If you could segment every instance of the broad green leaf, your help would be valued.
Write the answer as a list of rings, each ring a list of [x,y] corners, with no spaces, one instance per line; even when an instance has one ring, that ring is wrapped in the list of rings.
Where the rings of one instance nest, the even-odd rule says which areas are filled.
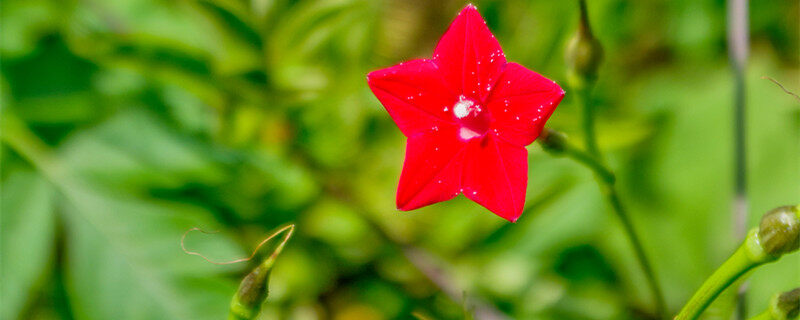
[[[225,277],[224,272],[238,271],[237,266],[217,266],[181,251],[181,236],[193,226],[217,231],[219,227],[211,213],[198,207],[182,203],[143,198],[130,193],[119,193],[120,189],[104,185],[101,180],[87,178],[84,170],[75,170],[74,163],[62,159],[74,159],[70,152],[83,152],[79,149],[68,148],[62,151],[61,157],[54,159],[44,147],[20,148],[21,140],[38,145],[24,128],[9,125],[12,145],[24,151],[25,155],[59,190],[63,199],[60,208],[66,218],[64,267],[71,312],[79,319],[220,319],[227,313],[227,302],[235,287],[235,282]],[[221,235],[193,238],[186,243],[192,250],[205,253],[217,260],[228,260],[241,257],[244,253],[229,236]],[[105,138],[133,154],[134,158],[162,162],[169,167],[171,157],[180,159],[181,152],[157,154],[165,150],[131,143],[131,136],[142,132],[113,131]],[[87,132],[64,144],[68,146],[102,138]],[[101,167],[106,163],[98,162],[94,166]],[[114,148],[104,153],[114,153]],[[113,126],[118,130],[125,126]]]
[[[142,200],[100,191],[77,184],[68,184],[62,189],[67,199],[64,207],[68,217],[67,239],[70,244],[67,251],[66,262],[68,289],[76,316],[80,319],[222,319],[227,312],[229,298],[235,290],[235,282],[222,276],[222,272],[233,271],[234,267],[215,266],[197,257],[184,254],[180,248],[181,235],[191,227],[217,229],[207,212],[182,204]],[[224,234],[199,238],[187,243],[193,250],[205,253],[220,260],[237,258],[245,254]]]
[[[111,186],[127,189],[133,188],[178,187],[190,182],[201,182],[210,183],[221,179],[221,169],[211,161],[198,145],[193,145],[188,137],[181,136],[152,113],[138,109],[126,109],[95,128],[87,130],[67,141],[61,150],[64,160],[72,168],[85,177],[106,186]]]
[[[33,297],[33,293],[45,282],[46,271],[52,264],[55,237],[54,190],[43,178],[31,171],[16,169],[2,184],[2,195],[0,195],[0,271],[0,297],[0,316],[4,319],[17,319],[21,317],[20,313]]]

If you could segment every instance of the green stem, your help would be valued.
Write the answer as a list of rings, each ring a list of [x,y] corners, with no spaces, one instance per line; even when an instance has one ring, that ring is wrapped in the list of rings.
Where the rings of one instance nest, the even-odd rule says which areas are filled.
[[[657,313],[661,316],[666,315],[666,307],[664,298],[659,284],[656,278],[651,264],[648,259],[641,241],[635,229],[628,213],[621,201],[615,186],[615,177],[612,171],[611,171],[594,157],[570,145],[564,149],[564,154],[576,161],[585,165],[592,170],[597,178],[606,199],[610,204],[614,212],[621,222],[626,235],[633,247],[635,255],[643,271],[653,296],[656,303]]]
[[[604,185],[613,185],[615,182],[615,175],[604,165],[596,160],[596,158],[585,152],[574,147],[570,146],[564,150],[564,154],[568,157],[588,167]]]
[[[666,312],[665,300],[662,294],[662,291],[654,273],[653,268],[648,259],[641,241],[635,229],[628,213],[623,205],[613,184],[605,184],[606,197],[623,226],[626,234],[634,249],[635,254],[643,270],[654,299],[656,303],[656,310],[658,315],[665,316]]]
[[[628,213],[621,201],[615,186],[614,174],[602,163],[602,155],[597,144],[595,132],[595,120],[594,109],[590,103],[591,84],[579,89],[578,98],[583,110],[583,128],[588,154],[570,146],[564,149],[566,155],[588,166],[596,175],[607,200],[611,205],[614,212],[621,222],[626,235],[634,249],[635,255],[642,269],[656,304],[656,311],[659,316],[666,317],[666,303],[651,264],[646,254],[640,238],[635,229]]]
[[[767,254],[761,246],[757,229],[754,229],[749,232],[747,237],[740,247],[736,250],[732,256],[727,260],[705,281],[675,318],[675,320],[690,320],[697,319],[700,315],[720,294],[725,289],[746,273],[756,267],[765,263],[775,260],[775,257]]]
[[[585,139],[586,149],[590,155],[598,159],[602,158],[597,142],[595,130],[595,118],[594,109],[590,102],[591,90],[591,86],[586,86],[588,87],[578,89],[578,92],[576,98],[582,107],[582,127]]]

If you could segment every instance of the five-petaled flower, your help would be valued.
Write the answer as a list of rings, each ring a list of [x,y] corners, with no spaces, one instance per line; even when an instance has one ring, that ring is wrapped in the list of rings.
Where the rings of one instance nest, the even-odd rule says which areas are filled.
[[[474,6],[469,4],[461,12],[437,44],[432,59],[418,59],[373,72],[367,76],[368,85],[407,138],[406,156],[397,192],[397,207],[401,210],[411,210],[435,203],[451,199],[461,193],[503,218],[513,222],[522,214],[527,184],[527,146],[539,136],[546,122],[564,95],[564,91],[554,82],[518,64],[507,62],[501,47]]]

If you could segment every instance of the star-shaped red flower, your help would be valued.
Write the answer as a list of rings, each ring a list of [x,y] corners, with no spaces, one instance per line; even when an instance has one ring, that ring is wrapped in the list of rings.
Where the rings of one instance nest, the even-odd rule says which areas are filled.
[[[397,192],[397,207],[401,210],[411,210],[435,203],[451,199],[461,193],[503,218],[513,222],[521,215],[524,206],[527,182],[527,146],[539,136],[545,123],[563,97],[565,92],[552,81],[516,63],[508,63],[499,44],[474,6],[470,4],[464,8],[439,41],[434,51],[433,58],[414,60],[370,73],[367,78],[370,88],[407,138],[406,157]]]

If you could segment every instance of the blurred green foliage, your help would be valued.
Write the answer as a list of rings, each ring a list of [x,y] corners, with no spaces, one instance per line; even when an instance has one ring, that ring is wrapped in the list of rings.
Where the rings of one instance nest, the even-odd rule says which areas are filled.
[[[364,83],[366,72],[411,58],[428,56],[463,1],[389,0],[113,0],[5,0],[0,3],[0,53],[2,57],[2,214],[0,239],[2,319],[223,319],[237,283],[252,265],[217,266],[180,252],[180,236],[191,227],[223,231],[215,235],[192,235],[186,245],[219,261],[244,256],[270,229],[289,221],[297,223],[297,233],[275,265],[262,319],[408,319],[412,313],[431,318],[458,318],[478,300],[516,319],[599,319],[644,318],[653,308],[643,277],[616,220],[609,213],[588,170],[566,159],[551,158],[537,146],[530,146],[530,177],[526,213],[512,225],[463,198],[407,213],[395,211],[394,194],[403,158],[404,139]],[[594,30],[607,52],[595,94],[601,148],[610,153],[624,198],[632,210],[672,310],[677,310],[715,267],[735,248],[730,201],[733,189],[732,76],[727,65],[724,0],[593,0],[588,2]],[[751,227],[768,208],[800,202],[800,104],[760,76],[767,75],[798,91],[798,3],[794,1],[752,1],[751,10],[752,55],[747,75],[747,137]],[[484,1],[476,3],[510,58],[562,83],[565,77],[563,47],[578,23],[575,1]],[[754,313],[765,309],[771,294],[800,285],[800,257],[795,255],[753,273],[747,304]],[[466,294],[448,295],[407,258],[410,246],[433,256],[449,284]],[[578,140],[578,109],[568,92],[549,125]]]

